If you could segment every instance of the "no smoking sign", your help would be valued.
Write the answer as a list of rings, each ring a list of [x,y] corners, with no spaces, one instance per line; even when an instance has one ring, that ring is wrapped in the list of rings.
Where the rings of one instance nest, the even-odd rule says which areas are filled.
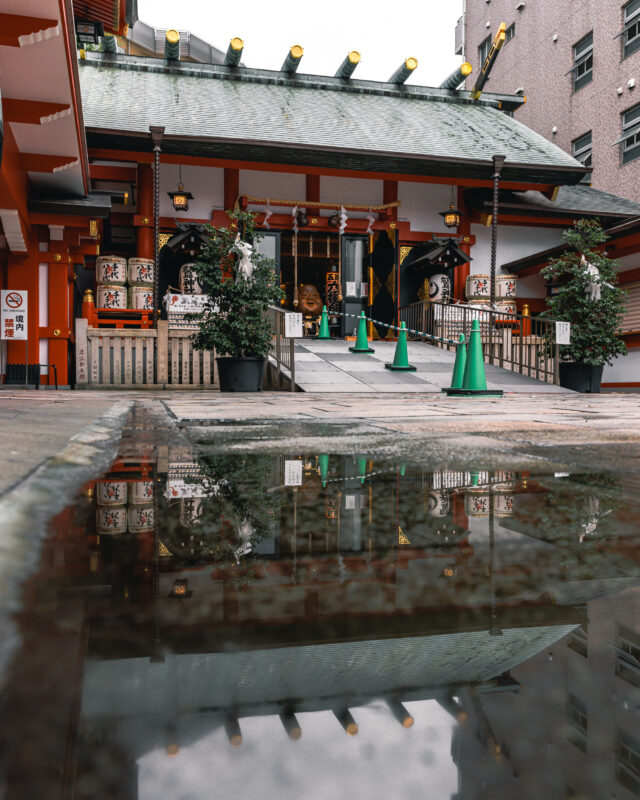
[[[28,305],[28,295],[27,291],[19,290],[2,290],[0,293],[0,339],[5,340],[27,340]]]

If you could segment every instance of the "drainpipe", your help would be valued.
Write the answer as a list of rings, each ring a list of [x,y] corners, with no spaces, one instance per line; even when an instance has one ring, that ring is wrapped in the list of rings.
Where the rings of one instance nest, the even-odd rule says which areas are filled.
[[[507,156],[501,155],[493,155],[494,172],[493,177],[493,200],[492,219],[491,242],[490,292],[490,304],[492,308],[495,304],[495,288],[496,266],[497,236],[497,229],[499,202],[499,178]]]
[[[150,133],[152,138],[154,159],[153,176],[153,204],[154,226],[154,312],[153,316],[154,326],[157,326],[160,299],[159,296],[159,245],[158,241],[159,233],[160,177],[160,158],[161,144],[165,128],[164,126],[149,126]]]

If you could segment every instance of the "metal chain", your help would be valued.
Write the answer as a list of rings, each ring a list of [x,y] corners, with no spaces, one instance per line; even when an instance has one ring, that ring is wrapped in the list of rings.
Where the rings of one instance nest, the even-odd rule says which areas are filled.
[[[364,319],[373,323],[373,324],[385,327],[389,329],[399,331],[404,330],[407,334],[411,334],[443,343],[448,344],[452,344],[457,346],[460,342],[435,336],[421,331],[407,328],[402,328],[379,321],[365,316]],[[357,319],[362,319],[360,315],[351,314],[346,312],[335,312],[330,315],[333,316],[338,316],[351,317]],[[465,342],[468,341],[465,337]]]

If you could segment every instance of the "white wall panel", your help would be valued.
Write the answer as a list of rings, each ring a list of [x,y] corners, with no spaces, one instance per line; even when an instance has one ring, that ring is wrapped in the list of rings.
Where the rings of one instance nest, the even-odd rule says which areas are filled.
[[[162,164],[160,172],[160,215],[174,218],[178,221],[185,216],[200,219],[210,219],[212,209],[222,209],[224,204],[224,169],[198,166],[182,166],[181,177],[185,190],[190,192],[195,198],[189,202],[189,208],[188,213],[176,212],[167,192],[176,190],[178,182],[179,170],[177,165],[169,164]]]
[[[611,366],[605,366],[603,374],[603,382],[640,382],[640,347],[629,351],[626,355],[617,358]]]
[[[401,206],[398,211],[398,219],[410,221],[412,230],[438,232],[445,234],[449,232],[444,223],[443,219],[438,212],[447,210],[451,201],[451,187],[443,185],[400,181],[398,189],[398,198],[401,202]],[[456,194],[454,189],[454,199]]]
[[[46,262],[39,264],[39,305],[38,312],[39,316],[38,321],[39,327],[45,327],[49,325],[48,304],[49,300],[48,283],[48,276],[49,266]]]

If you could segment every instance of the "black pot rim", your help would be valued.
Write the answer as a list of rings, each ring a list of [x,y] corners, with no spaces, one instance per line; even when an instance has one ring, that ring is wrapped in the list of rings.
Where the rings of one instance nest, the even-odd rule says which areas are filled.
[[[266,358],[266,356],[260,357],[236,357],[226,356],[220,357],[216,356],[216,361],[264,361]]]

